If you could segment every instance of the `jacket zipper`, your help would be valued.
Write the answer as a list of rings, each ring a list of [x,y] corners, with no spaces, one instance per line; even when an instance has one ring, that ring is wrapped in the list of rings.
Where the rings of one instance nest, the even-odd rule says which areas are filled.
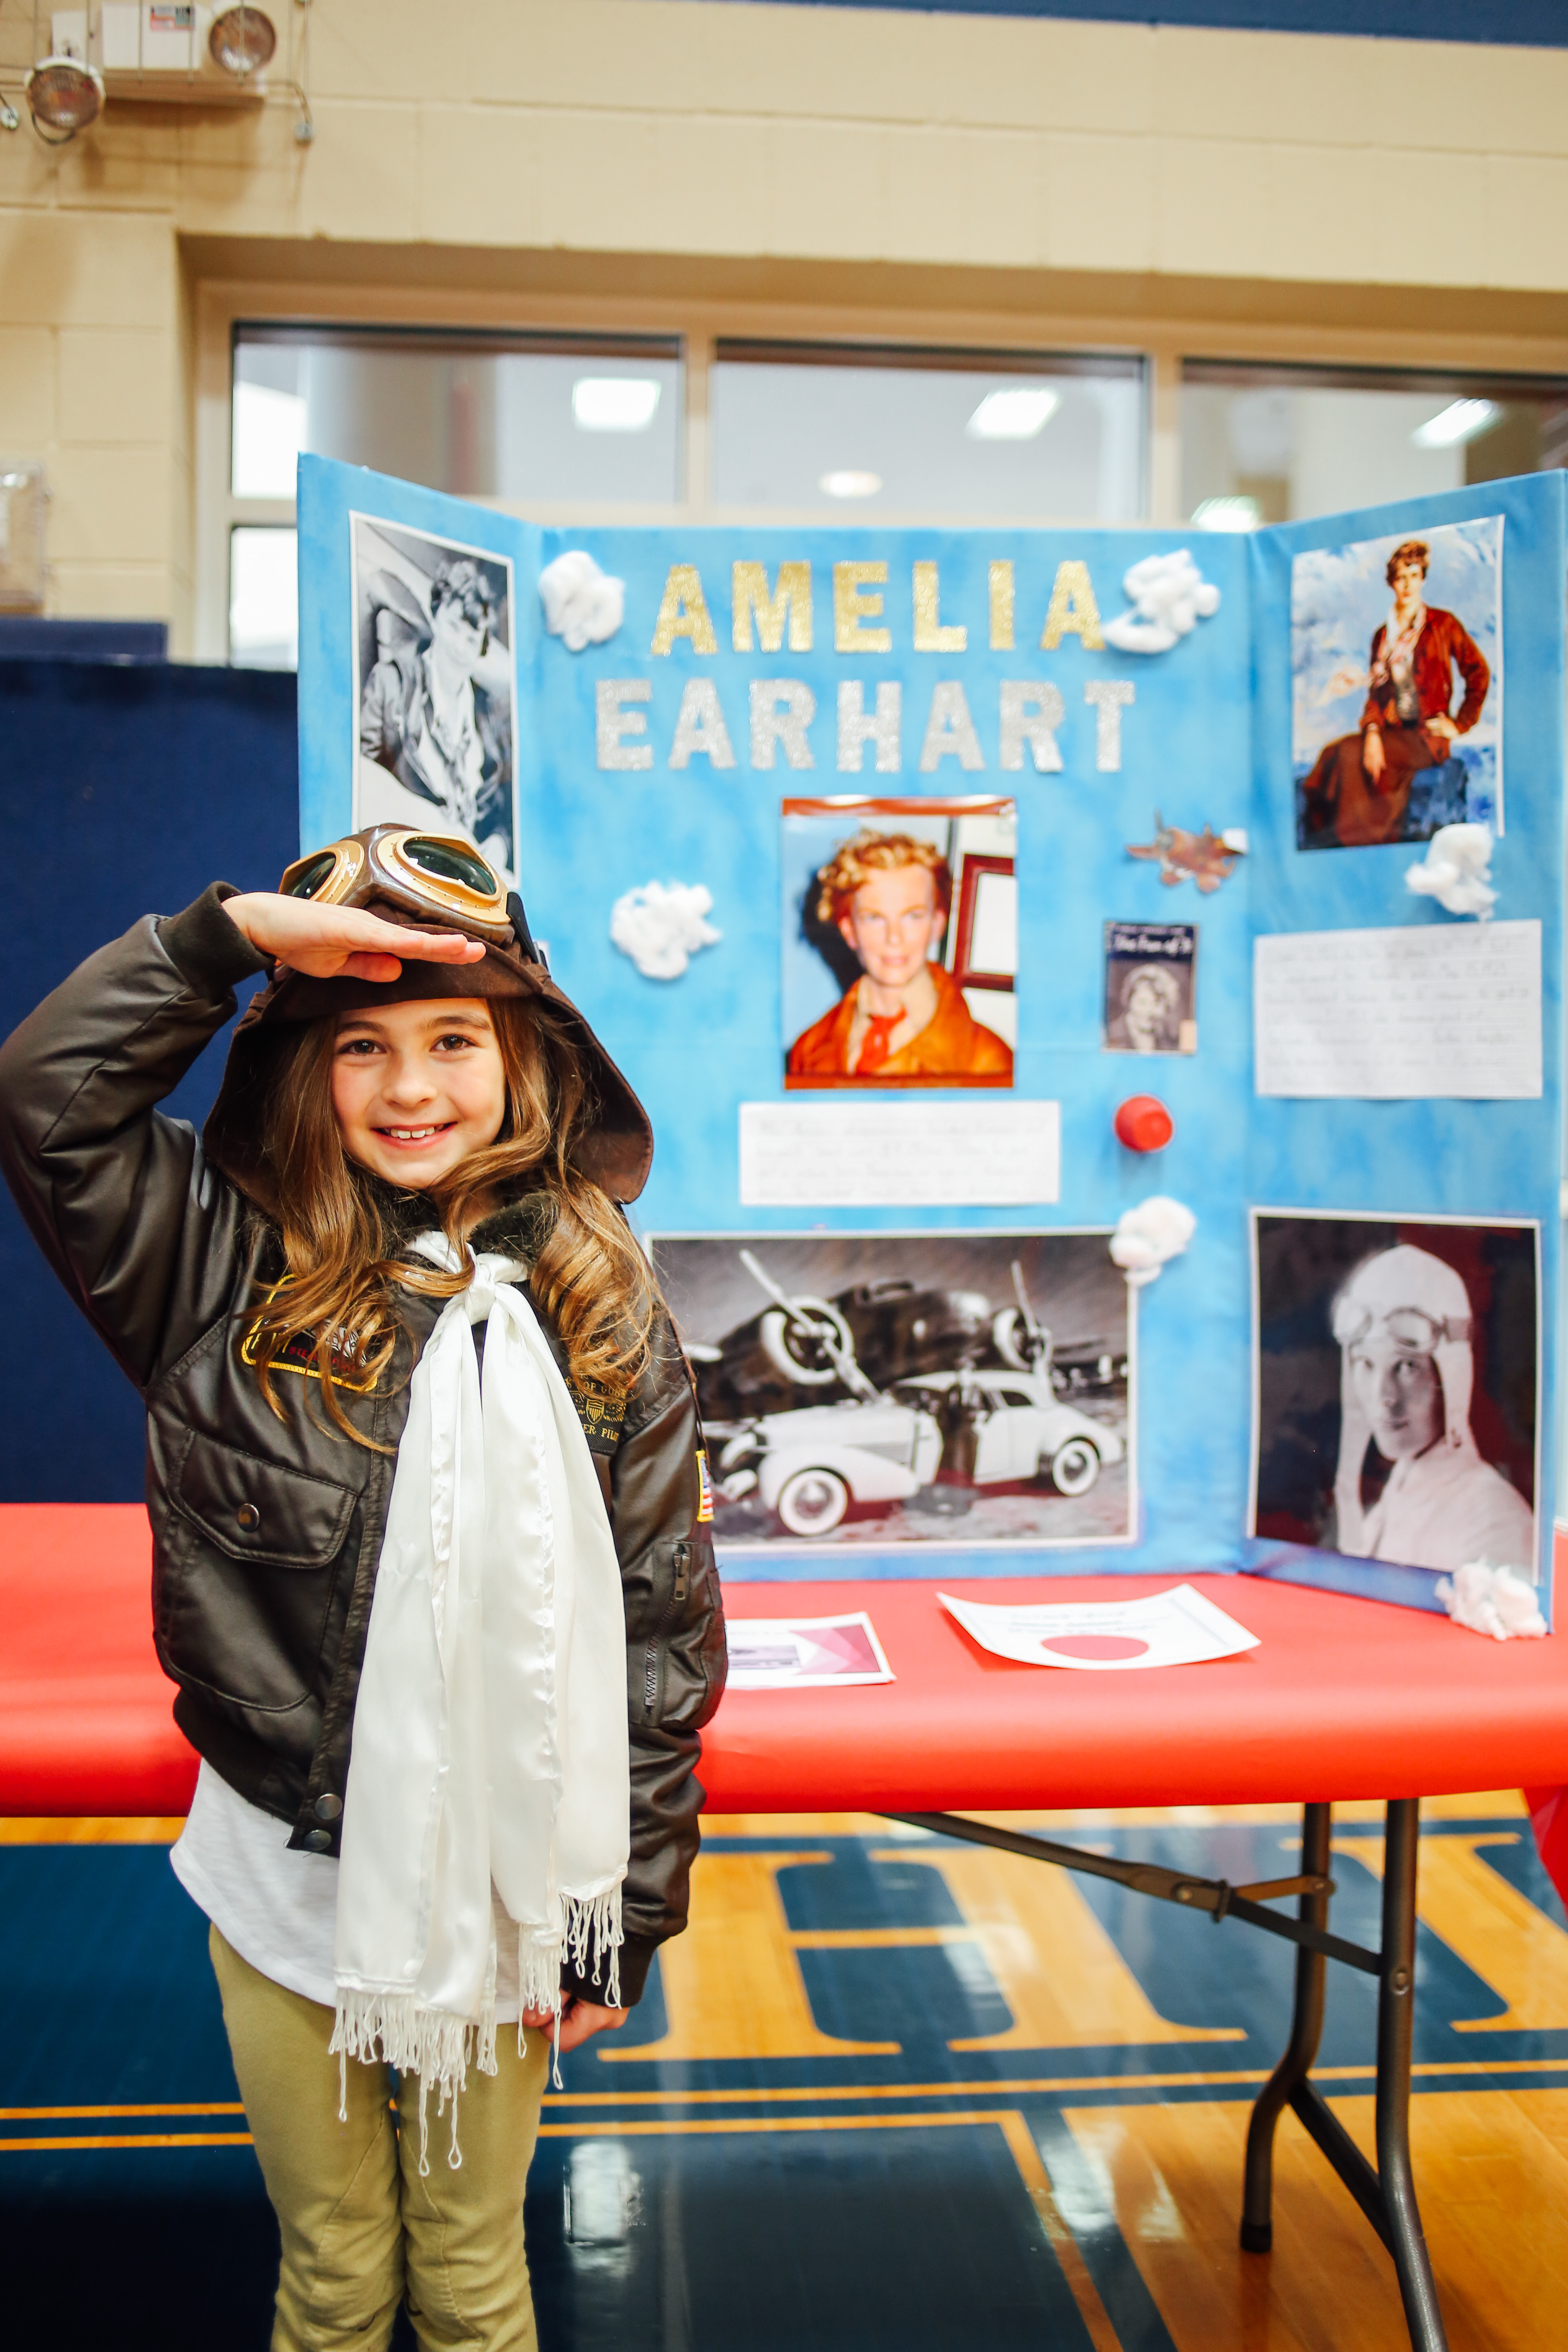
[[[658,1648],[677,1611],[683,1606],[689,1597],[691,1544],[682,1539],[674,1546],[674,1577],[670,1597],[665,1605],[647,1646],[645,1668],[645,1714],[651,1721],[657,1706],[658,1675]]]

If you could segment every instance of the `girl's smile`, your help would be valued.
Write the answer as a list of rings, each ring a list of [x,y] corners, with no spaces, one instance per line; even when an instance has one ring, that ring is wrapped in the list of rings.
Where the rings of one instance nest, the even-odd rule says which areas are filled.
[[[331,1066],[331,1101],[344,1149],[351,1158],[382,1177],[421,1190],[437,1183],[470,1155],[495,1141],[507,1107],[503,1064],[489,1011],[480,999],[437,999],[396,1003],[340,1016]]]

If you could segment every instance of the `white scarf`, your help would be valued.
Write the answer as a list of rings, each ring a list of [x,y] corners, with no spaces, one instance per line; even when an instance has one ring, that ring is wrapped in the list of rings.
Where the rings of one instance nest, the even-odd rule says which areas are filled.
[[[419,2074],[423,2171],[427,2087],[456,2099],[476,2044],[479,2070],[495,2073],[496,1904],[517,1927],[521,2008],[559,2010],[562,1958],[606,1971],[606,2004],[617,2007],[622,1884],[629,1854],[629,1767],[623,1591],[602,1491],[576,1411],[510,1260],[488,1252],[474,1258],[471,1285],[446,1304],[412,1377],[406,1427],[399,1445],[354,1716],[337,1902],[334,2053]],[[446,1269],[457,1264],[443,1235],[424,1234],[414,1247]],[[481,1384],[470,1326],[489,1319]]]

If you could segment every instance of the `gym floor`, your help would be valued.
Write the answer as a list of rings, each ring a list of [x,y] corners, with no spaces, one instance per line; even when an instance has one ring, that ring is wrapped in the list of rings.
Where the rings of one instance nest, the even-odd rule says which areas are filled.
[[[1345,2191],[1287,2116],[1277,2160],[1274,2254],[1244,2257],[1236,2240],[1247,2107],[1287,2037],[1293,1958],[1283,1943],[1039,1865],[858,1816],[710,1820],[688,1935],[668,1950],[629,2027],[566,2062],[564,2091],[548,2098],[526,2219],[543,2352],[872,2352],[881,2347],[1078,2352],[1397,2352],[1406,2342],[1391,2267]],[[277,2242],[229,2068],[201,1920],[167,1868],[174,1822],[0,1822],[0,2166],[12,2340],[64,2352],[263,2352]],[[1413,2139],[1418,2188],[1453,2352],[1523,2352],[1559,2338],[1568,2273],[1568,1930],[1516,1795],[1447,1798],[1425,1807]],[[1292,1870],[1298,1823],[1283,1808],[1006,1818],[1111,1852],[1240,1883]],[[1370,2153],[1374,1986],[1333,1967],[1319,2081]],[[1375,1805],[1335,1809],[1335,1928],[1375,1944],[1381,1841]]]

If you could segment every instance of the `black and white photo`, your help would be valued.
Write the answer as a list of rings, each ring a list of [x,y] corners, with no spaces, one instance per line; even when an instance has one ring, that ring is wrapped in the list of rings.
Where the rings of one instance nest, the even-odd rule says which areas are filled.
[[[1198,931],[1196,925],[1109,921],[1104,925],[1104,1045],[1110,1051],[1147,1054],[1192,1054],[1196,1051],[1195,982]]]
[[[1475,1561],[1536,1576],[1539,1286],[1538,1230],[1534,1223],[1382,1218],[1254,1212],[1257,1336],[1254,1535],[1363,1559],[1450,1573]]]
[[[726,1550],[778,1545],[1061,1545],[1129,1542],[1135,1537],[1132,1292],[1109,1255],[1107,1232],[716,1234],[655,1236],[650,1252],[695,1375],[714,1483],[714,1538]]]
[[[351,518],[354,621],[355,827],[388,821],[462,834],[510,879],[517,872],[513,566],[509,559],[357,513]]]

